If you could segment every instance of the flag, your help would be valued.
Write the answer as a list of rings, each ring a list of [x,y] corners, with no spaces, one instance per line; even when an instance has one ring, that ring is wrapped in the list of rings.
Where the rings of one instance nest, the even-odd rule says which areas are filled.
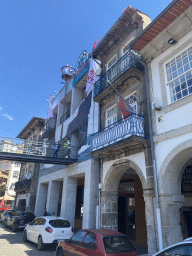
[[[125,118],[125,119],[129,117],[130,115],[130,113],[127,109],[122,99],[121,98],[120,96],[119,98],[119,102],[120,108],[122,112],[123,118]]]
[[[4,204],[4,196],[0,204],[0,206],[3,206]]]
[[[95,44],[94,42],[93,49],[95,49],[96,48],[97,40],[96,38]]]
[[[100,78],[97,74],[96,76],[97,71],[100,67],[91,57],[90,61],[90,65],[88,75],[86,87],[86,91],[85,89],[86,93],[87,93],[92,84],[93,84]]]
[[[53,114],[51,100],[51,96],[50,94],[49,103],[49,107],[48,108],[46,122],[49,118],[54,117]]]

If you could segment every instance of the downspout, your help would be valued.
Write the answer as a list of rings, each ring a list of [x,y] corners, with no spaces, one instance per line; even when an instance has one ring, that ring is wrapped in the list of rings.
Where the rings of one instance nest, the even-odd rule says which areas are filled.
[[[132,52],[131,51],[130,46],[127,47],[130,55],[144,66],[145,70],[145,81],[146,85],[147,103],[148,118],[149,124],[149,136],[151,149],[153,166],[154,184],[155,195],[156,201],[156,214],[157,218],[158,234],[159,250],[162,250],[163,248],[162,226],[161,221],[161,215],[159,199],[158,181],[157,178],[157,169],[155,153],[153,137],[152,123],[151,116],[151,109],[149,93],[149,89],[148,70],[147,65],[144,61],[139,58]]]

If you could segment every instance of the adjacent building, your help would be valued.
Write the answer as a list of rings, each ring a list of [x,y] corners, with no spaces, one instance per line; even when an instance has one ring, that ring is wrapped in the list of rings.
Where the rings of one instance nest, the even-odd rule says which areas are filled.
[[[178,1],[174,0],[130,45],[132,49],[140,52],[143,60],[148,68],[148,76],[153,133],[153,138],[155,149],[157,171],[159,202],[160,203],[163,245],[165,247],[192,236],[191,224],[192,218],[192,124],[191,120],[192,106],[192,12],[192,2],[187,0]],[[147,219],[147,225],[151,226],[154,220],[152,217]],[[154,250],[156,243],[148,245]],[[157,228],[155,233],[158,235]],[[155,220],[155,226],[158,221]]]
[[[17,210],[25,211],[34,212],[35,203],[36,199],[37,188],[39,173],[40,163],[25,162],[21,162],[21,169],[19,179],[15,184],[16,202],[15,206]],[[33,117],[27,125],[22,130],[17,137],[24,141],[23,145],[23,149],[25,153],[33,155],[34,154],[38,154],[39,147],[40,149],[39,145],[43,144],[43,139],[41,136],[42,131],[44,127],[45,119],[38,117]]]

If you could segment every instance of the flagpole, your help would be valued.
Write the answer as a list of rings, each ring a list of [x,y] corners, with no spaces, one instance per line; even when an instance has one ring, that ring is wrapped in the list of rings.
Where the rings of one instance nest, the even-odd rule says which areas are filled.
[[[107,81],[117,93],[121,99],[122,99],[126,106],[128,111],[130,112],[134,112],[133,111],[131,107],[119,92],[112,84],[108,79]]]

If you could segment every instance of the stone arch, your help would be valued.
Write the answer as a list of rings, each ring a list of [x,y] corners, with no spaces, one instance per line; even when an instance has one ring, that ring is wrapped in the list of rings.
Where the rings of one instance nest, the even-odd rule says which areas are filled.
[[[125,159],[121,159],[112,164],[112,165],[109,169],[104,179],[103,187],[102,190],[105,191],[111,191],[115,192],[119,190],[118,189],[119,182],[121,178],[124,173],[128,168],[132,168],[136,173],[140,179],[143,189],[147,189],[147,184],[142,172],[140,169],[133,161]]]
[[[171,151],[166,158],[163,163],[160,170],[158,177],[159,189],[159,193],[162,194],[173,195],[177,195],[181,194],[181,180],[184,169],[185,168],[183,168],[192,156],[192,140],[188,140],[180,144]]]

